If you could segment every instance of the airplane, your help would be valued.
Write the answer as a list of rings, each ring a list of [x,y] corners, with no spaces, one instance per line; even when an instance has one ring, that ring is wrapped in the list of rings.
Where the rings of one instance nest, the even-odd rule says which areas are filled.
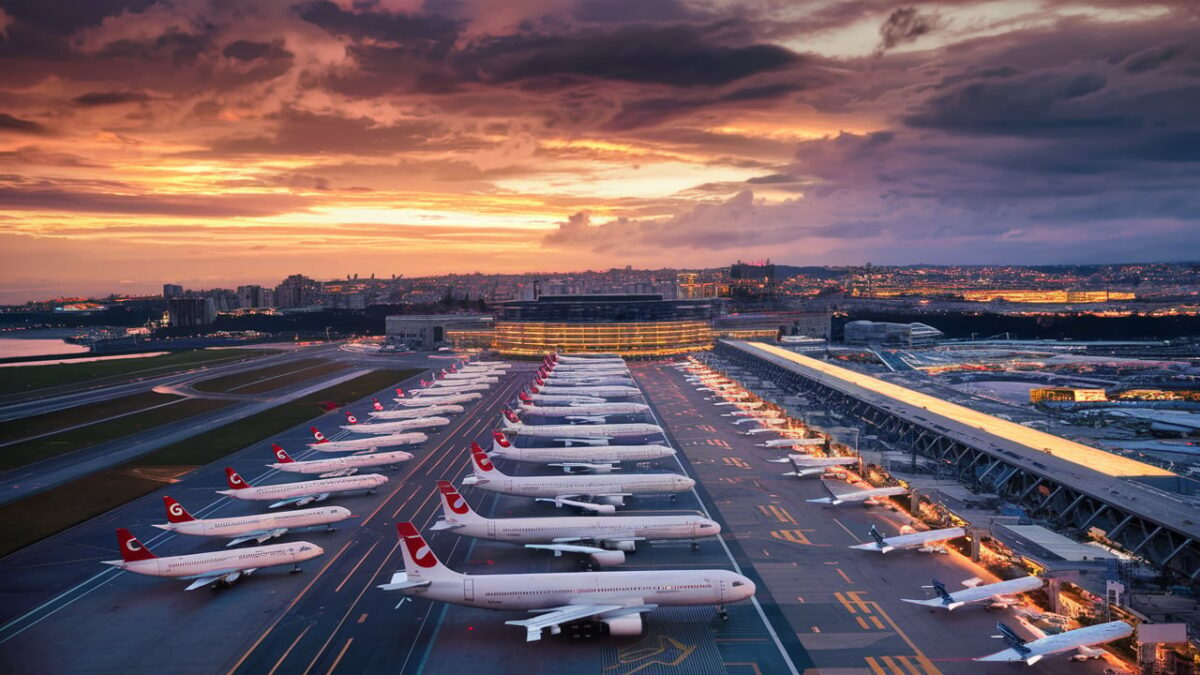
[[[779,439],[771,439],[759,444],[758,447],[777,448],[814,447],[825,445],[825,439],[819,438],[781,438]]]
[[[904,533],[892,537],[884,538],[873,523],[868,531],[874,542],[850,546],[850,548],[859,550],[876,551],[885,554],[891,551],[901,549],[916,549],[922,552],[934,552],[943,550],[930,545],[966,536],[966,529],[959,527],[955,527],[919,532]]]
[[[638,403],[608,403],[573,406],[540,406],[524,402],[521,406],[522,413],[544,417],[555,417],[588,422],[603,422],[607,417],[614,416],[641,414],[649,411],[649,405]]]
[[[491,389],[491,384],[483,383],[472,381],[446,381],[442,380],[430,384],[422,388],[409,391],[415,397],[419,397],[429,395],[439,396],[457,393],[476,392],[481,392]]]
[[[418,444],[428,440],[428,436],[421,432],[400,433],[383,436],[372,436],[348,440],[330,441],[315,427],[310,427],[317,442],[307,445],[311,449],[323,452],[352,452],[372,451],[382,447]]]
[[[895,487],[869,488],[835,495],[830,491],[831,497],[805,500],[808,502],[835,506],[845,503],[862,503],[867,506],[884,504],[882,498],[892,496],[906,494],[908,489],[897,486]]]
[[[302,506],[315,501],[321,501],[336,493],[357,492],[361,491],[372,492],[389,479],[381,474],[367,474],[261,486],[251,486],[232,468],[226,467],[227,482],[230,489],[217,491],[217,493],[237,499],[254,501],[275,500],[268,508],[275,508],[286,505]]]
[[[577,405],[607,403],[607,399],[601,397],[589,396],[545,394],[540,393],[535,390],[530,393],[522,392],[519,396],[523,402],[527,398],[534,403],[538,404],[555,405]]]
[[[440,377],[441,381],[447,381],[455,383],[466,381],[479,384],[485,383],[488,384],[495,384],[499,382],[499,378],[494,376],[484,374],[472,373],[450,373]]]
[[[330,478],[355,474],[361,468],[392,465],[411,460],[414,456],[410,453],[402,451],[362,454],[325,459],[298,461],[291,458],[281,446],[273,443],[272,450],[279,461],[265,466],[284,472],[304,474],[319,474],[319,478]]]
[[[508,476],[497,469],[486,453],[471,451],[473,474],[464,478],[463,485],[476,486],[488,491],[534,498],[538,501],[554,503],[556,507],[571,506],[598,513],[614,513],[617,506],[623,506],[625,497],[637,494],[653,494],[674,493],[692,489],[696,485],[693,479],[673,473],[649,474],[613,474],[546,476]],[[595,501],[585,501],[579,498],[588,498]]]
[[[744,417],[732,422],[733,425],[738,426],[748,423],[757,423],[766,426],[773,426],[785,423],[786,419],[782,417],[766,417],[750,416],[748,417]]]
[[[596,396],[604,398],[614,398],[634,396],[640,396],[640,391],[637,387],[614,385],[592,386],[563,386],[545,385],[539,387],[538,391],[548,394],[565,395]]]
[[[901,599],[907,603],[945,609],[951,611],[966,604],[988,600],[995,598],[1000,600],[989,604],[988,609],[1011,607],[1014,601],[1005,599],[1015,595],[1039,589],[1044,585],[1044,580],[1034,575],[989,584],[972,586],[949,594],[944,585],[936,579],[932,579],[932,588],[936,590],[938,597],[924,600]]]
[[[615,354],[600,354],[585,356],[575,356],[569,355],[555,354],[548,359],[552,362],[561,362],[565,364],[608,364],[612,363],[625,364],[624,358]]]
[[[328,532],[333,530],[332,524],[355,516],[347,509],[339,506],[330,506],[292,511],[210,519],[196,519],[177,500],[165,495],[163,499],[168,522],[164,524],[153,524],[156,528],[181,534],[199,536],[232,538],[225,546],[229,547],[252,540],[260,544],[270,539],[281,536],[291,530],[321,525],[325,525]]]
[[[211,585],[227,586],[261,568],[284,565],[293,565],[293,574],[300,571],[299,563],[318,557],[325,552],[320,546],[304,541],[283,543],[160,558],[152,553],[125,528],[118,528],[116,532],[122,559],[101,562],[130,572],[150,576],[173,578],[193,581],[185,590],[189,591]]]
[[[437,481],[444,517],[431,528],[435,531],[452,530],[456,535],[523,544],[530,549],[553,551],[556,558],[565,553],[587,554],[598,565],[613,565],[625,563],[627,552],[634,552],[639,541],[691,539],[693,550],[699,549],[696,538],[715,536],[722,531],[719,524],[698,514],[663,515],[535,517],[488,519],[475,512],[452,484],[446,481]]]
[[[598,386],[615,385],[632,386],[634,382],[631,377],[625,376],[563,376],[559,377],[548,376],[536,378],[535,382],[540,386]]]
[[[418,429],[429,429],[447,425],[451,422],[447,417],[433,416],[391,421],[360,423],[351,423],[340,428],[354,433],[388,435]]]
[[[435,405],[422,408],[412,408],[400,410],[383,410],[370,412],[371,421],[382,420],[391,420],[410,419],[428,416],[438,416],[464,413],[463,405]]]
[[[769,460],[765,460],[772,463],[792,463],[794,471],[783,473],[784,476],[794,476],[800,478],[817,475],[823,475],[826,470],[839,466],[845,466],[855,464],[859,461],[857,457],[812,457],[804,455],[789,455],[788,457]]]
[[[410,407],[431,407],[467,403],[482,398],[482,394],[477,392],[464,392],[462,393],[454,393],[443,395],[425,395],[411,398],[401,397],[392,399],[401,406]]]
[[[502,431],[495,431],[491,456],[509,460],[544,464],[561,467],[567,474],[577,470],[604,473],[615,470],[615,464],[623,462],[641,462],[675,456],[675,449],[662,445],[587,445],[576,447],[539,447],[517,448],[509,442]],[[477,444],[472,444],[473,451],[479,449]]]
[[[1033,665],[1047,656],[1074,650],[1078,651],[1069,660],[1076,661],[1099,658],[1104,654],[1104,650],[1091,648],[1095,645],[1104,644],[1130,636],[1133,632],[1133,627],[1122,621],[1113,621],[1105,623],[1088,626],[1051,635],[1042,636],[1032,641],[1027,642],[1019,637],[1011,628],[1002,623],[997,623],[997,629],[1000,635],[992,636],[1004,640],[1008,648],[994,654],[973,658],[979,662],[999,662],[1022,663]]]
[[[530,619],[509,621],[505,624],[526,628],[526,641],[538,641],[546,628],[554,635],[562,633],[562,626],[586,620],[604,625],[611,636],[636,636],[642,633],[642,614],[660,606],[688,606],[713,604],[722,618],[727,619],[726,604],[747,599],[755,595],[755,584],[744,576],[725,570],[618,571],[481,575],[466,575],[451,570],[443,565],[412,523],[402,522],[397,524],[405,570],[394,574],[389,583],[380,585],[381,589],[444,602],[489,609],[533,612],[538,615]]]
[[[545,438],[552,438],[560,440],[590,440],[594,439],[605,440],[615,437],[627,436],[651,436],[664,434],[662,428],[657,425],[646,423],[598,424],[532,425],[524,423],[511,410],[506,408],[501,417],[501,421],[506,431],[521,436]]]

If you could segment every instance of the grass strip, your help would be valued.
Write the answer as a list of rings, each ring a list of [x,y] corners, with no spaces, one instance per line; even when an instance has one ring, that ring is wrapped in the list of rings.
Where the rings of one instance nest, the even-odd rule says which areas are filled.
[[[262,368],[245,371],[199,381],[192,387],[197,390],[206,392],[225,393],[233,392],[241,387],[256,383],[267,378],[273,378],[326,363],[324,359],[314,359],[297,360]]]
[[[179,399],[178,395],[154,393],[148,391],[124,397],[116,398],[92,404],[87,404],[4,422],[0,422],[0,442],[26,438],[30,436],[54,432],[65,428],[94,422],[118,415],[126,414]]]
[[[344,362],[328,362],[300,371],[249,384],[235,389],[232,393],[243,394],[255,394],[273,391],[335,373],[349,369],[352,364]]]
[[[32,366],[16,366],[3,368],[0,380],[0,395],[15,394],[87,381],[89,385],[98,384],[94,380],[117,378],[133,379],[139,377],[155,376],[188,369],[196,366],[256,358],[270,354],[279,354],[274,350],[250,349],[205,349],[174,352],[152,357],[119,359],[78,363]]]
[[[164,481],[145,478],[157,467],[178,467],[174,474],[179,477],[200,465],[204,465],[322,414],[331,402],[339,405],[362,398],[420,372],[416,370],[378,370],[321,390],[303,398],[274,407],[250,418],[234,422],[151,452],[126,464],[96,473],[0,507],[0,557],[113,509],[162,487]]]
[[[152,428],[216,410],[235,403],[235,401],[212,399],[185,399],[170,405],[33,439],[0,448],[0,470],[10,470],[34,462],[95,445],[115,440]]]

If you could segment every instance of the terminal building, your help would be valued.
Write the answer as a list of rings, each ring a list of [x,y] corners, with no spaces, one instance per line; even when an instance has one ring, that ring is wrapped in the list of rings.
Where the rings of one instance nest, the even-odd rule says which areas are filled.
[[[848,343],[892,345],[908,347],[930,345],[945,335],[936,328],[919,322],[908,323],[878,322],[862,320],[847,322],[844,327],[844,341]]]
[[[715,298],[669,300],[658,294],[595,294],[591,295],[542,295],[536,299],[503,303],[495,315],[493,348],[502,355],[510,357],[533,357],[556,351],[576,353],[617,353],[630,358],[667,356],[711,349],[714,341],[713,320],[724,311],[726,300]]]

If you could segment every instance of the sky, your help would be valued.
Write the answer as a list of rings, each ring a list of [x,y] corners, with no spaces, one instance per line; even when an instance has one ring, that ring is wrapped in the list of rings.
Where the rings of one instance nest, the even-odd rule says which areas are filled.
[[[699,1],[665,0],[204,0],[0,0],[0,303],[72,294],[154,291],[167,281],[201,288],[272,282],[297,271],[314,276],[563,271],[614,267],[704,267],[763,257],[788,264],[1026,264],[1195,260],[1200,247],[1200,4],[1191,0],[1037,0],[897,2],[878,0]]]

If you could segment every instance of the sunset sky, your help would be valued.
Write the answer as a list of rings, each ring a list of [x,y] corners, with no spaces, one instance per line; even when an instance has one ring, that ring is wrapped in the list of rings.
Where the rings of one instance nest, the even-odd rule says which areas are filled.
[[[0,302],[78,293],[145,292],[171,280],[195,288],[274,282],[295,271],[321,278],[358,274],[560,271],[617,266],[715,266],[750,257],[800,264],[1113,262],[1200,259],[1200,4],[1194,0],[1069,2],[1062,0],[887,2],[880,0],[767,0],[763,2],[677,2],[673,0],[452,0],[308,1],[0,0]]]

